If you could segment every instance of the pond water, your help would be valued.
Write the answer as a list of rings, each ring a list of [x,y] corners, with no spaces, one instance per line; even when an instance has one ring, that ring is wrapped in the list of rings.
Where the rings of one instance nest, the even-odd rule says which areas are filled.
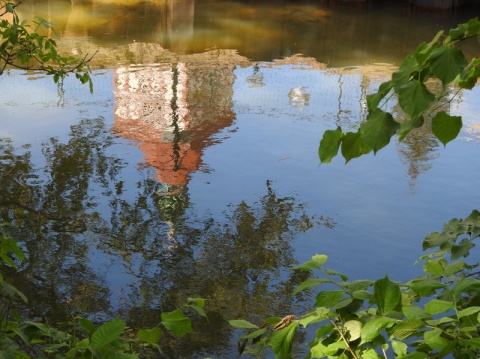
[[[444,148],[427,132],[346,164],[338,157],[329,165],[319,165],[317,149],[324,130],[348,126],[365,117],[365,99],[417,44],[479,12],[479,8],[463,8],[447,13],[422,12],[402,2],[371,2],[359,6],[323,1],[310,2],[188,1],[159,2],[40,2],[22,7],[23,18],[40,15],[58,24],[60,49],[77,54],[98,52],[94,59],[94,94],[69,77],[60,88],[44,75],[11,71],[0,77],[0,182],[1,188],[0,217],[28,254],[28,261],[10,279],[31,298],[33,316],[61,320],[78,313],[100,322],[118,315],[135,328],[158,324],[160,312],[180,307],[188,297],[206,297],[209,322],[194,320],[195,334],[175,343],[166,343],[164,358],[234,357],[240,333],[231,329],[226,320],[243,318],[259,323],[264,317],[303,313],[311,301],[309,297],[291,297],[291,291],[305,277],[288,269],[318,253],[329,255],[328,267],[343,272],[352,279],[390,277],[401,281],[421,272],[421,267],[412,265],[421,254],[421,240],[453,217],[465,217],[478,206],[480,195],[478,189],[480,145],[480,87],[463,93],[449,105],[449,113],[462,116],[465,124],[458,139]]]

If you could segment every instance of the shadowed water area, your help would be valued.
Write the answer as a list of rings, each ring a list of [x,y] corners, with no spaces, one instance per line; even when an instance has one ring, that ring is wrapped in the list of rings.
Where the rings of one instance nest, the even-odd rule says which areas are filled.
[[[447,29],[480,14],[480,7],[466,6],[447,12],[426,12],[401,1],[372,1],[362,4],[321,1],[49,1],[21,4],[20,18],[42,17],[57,24],[59,52],[80,56],[94,53],[94,94],[70,77],[59,88],[45,75],[11,70],[0,77],[0,221],[10,223],[10,230],[29,257],[18,272],[7,277],[30,298],[32,317],[55,322],[82,315],[99,322],[119,316],[134,328],[154,326],[160,321],[160,313],[180,307],[188,297],[206,297],[208,321],[198,317],[193,321],[194,333],[179,341],[164,337],[164,352],[151,357],[180,358],[234,358],[241,332],[232,330],[227,321],[242,318],[260,324],[264,317],[306,313],[313,300],[308,295],[292,296],[292,291],[307,275],[289,270],[319,252],[329,256],[327,267],[343,272],[351,279],[389,277],[400,281],[422,272],[414,263],[421,254],[422,239],[453,217],[465,217],[479,205],[480,88],[462,93],[443,108],[451,114],[462,116],[464,125],[458,139],[444,147],[427,131],[414,133],[402,142],[345,164],[342,157],[320,167],[317,151],[323,132],[339,125],[345,128],[366,117],[366,95],[374,91],[421,41],[429,41],[440,29]],[[467,56],[478,56],[478,48],[464,46]],[[299,353],[307,351],[299,335]]]

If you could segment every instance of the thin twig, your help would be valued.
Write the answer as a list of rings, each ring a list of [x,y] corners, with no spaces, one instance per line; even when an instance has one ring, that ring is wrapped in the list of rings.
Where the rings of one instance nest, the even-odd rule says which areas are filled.
[[[328,318],[329,320],[338,332],[346,345],[348,349],[352,355],[354,359],[359,359],[356,355],[352,348],[351,348],[342,331],[331,318]]]

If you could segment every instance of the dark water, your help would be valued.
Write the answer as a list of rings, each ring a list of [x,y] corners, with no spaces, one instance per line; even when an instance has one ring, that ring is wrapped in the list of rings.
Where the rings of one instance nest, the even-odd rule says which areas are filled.
[[[41,15],[58,24],[59,48],[78,55],[96,51],[93,95],[69,78],[60,89],[44,76],[13,71],[0,77],[0,216],[28,254],[28,261],[10,279],[30,297],[32,315],[54,321],[81,314],[99,322],[119,315],[133,327],[147,327],[159,323],[160,312],[177,308],[189,297],[206,297],[209,321],[194,319],[195,333],[175,344],[166,338],[164,356],[174,358],[234,357],[240,333],[232,330],[226,320],[242,318],[260,323],[263,317],[305,313],[311,301],[309,297],[293,297],[289,294],[305,277],[288,269],[317,253],[329,254],[328,266],[353,278],[381,278],[387,271],[392,278],[402,280],[422,270],[412,265],[421,253],[421,240],[453,217],[465,217],[478,205],[479,149],[479,87],[453,100],[448,111],[463,116],[464,128],[459,138],[444,149],[427,132],[345,165],[341,158],[320,167],[316,149],[324,130],[353,124],[365,116],[365,98],[421,40],[429,40],[439,29],[448,28],[478,12],[478,7],[437,13],[419,11],[402,2],[373,1],[360,6],[335,2],[243,2],[223,1],[133,2],[51,2],[23,6],[22,17]]]

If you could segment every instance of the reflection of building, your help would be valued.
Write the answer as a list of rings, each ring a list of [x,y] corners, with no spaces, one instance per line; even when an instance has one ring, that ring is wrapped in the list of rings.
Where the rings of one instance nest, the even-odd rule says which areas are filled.
[[[210,144],[209,138],[223,128],[231,125],[234,119],[232,96],[233,96],[234,68],[239,59],[238,55],[227,50],[211,52],[199,55],[186,56],[178,61],[159,65],[119,67],[116,71],[115,88],[116,101],[114,130],[120,136],[137,141],[139,146],[145,154],[145,162],[157,169],[157,178],[168,185],[182,186],[187,184],[189,174],[200,168],[202,149]]]

